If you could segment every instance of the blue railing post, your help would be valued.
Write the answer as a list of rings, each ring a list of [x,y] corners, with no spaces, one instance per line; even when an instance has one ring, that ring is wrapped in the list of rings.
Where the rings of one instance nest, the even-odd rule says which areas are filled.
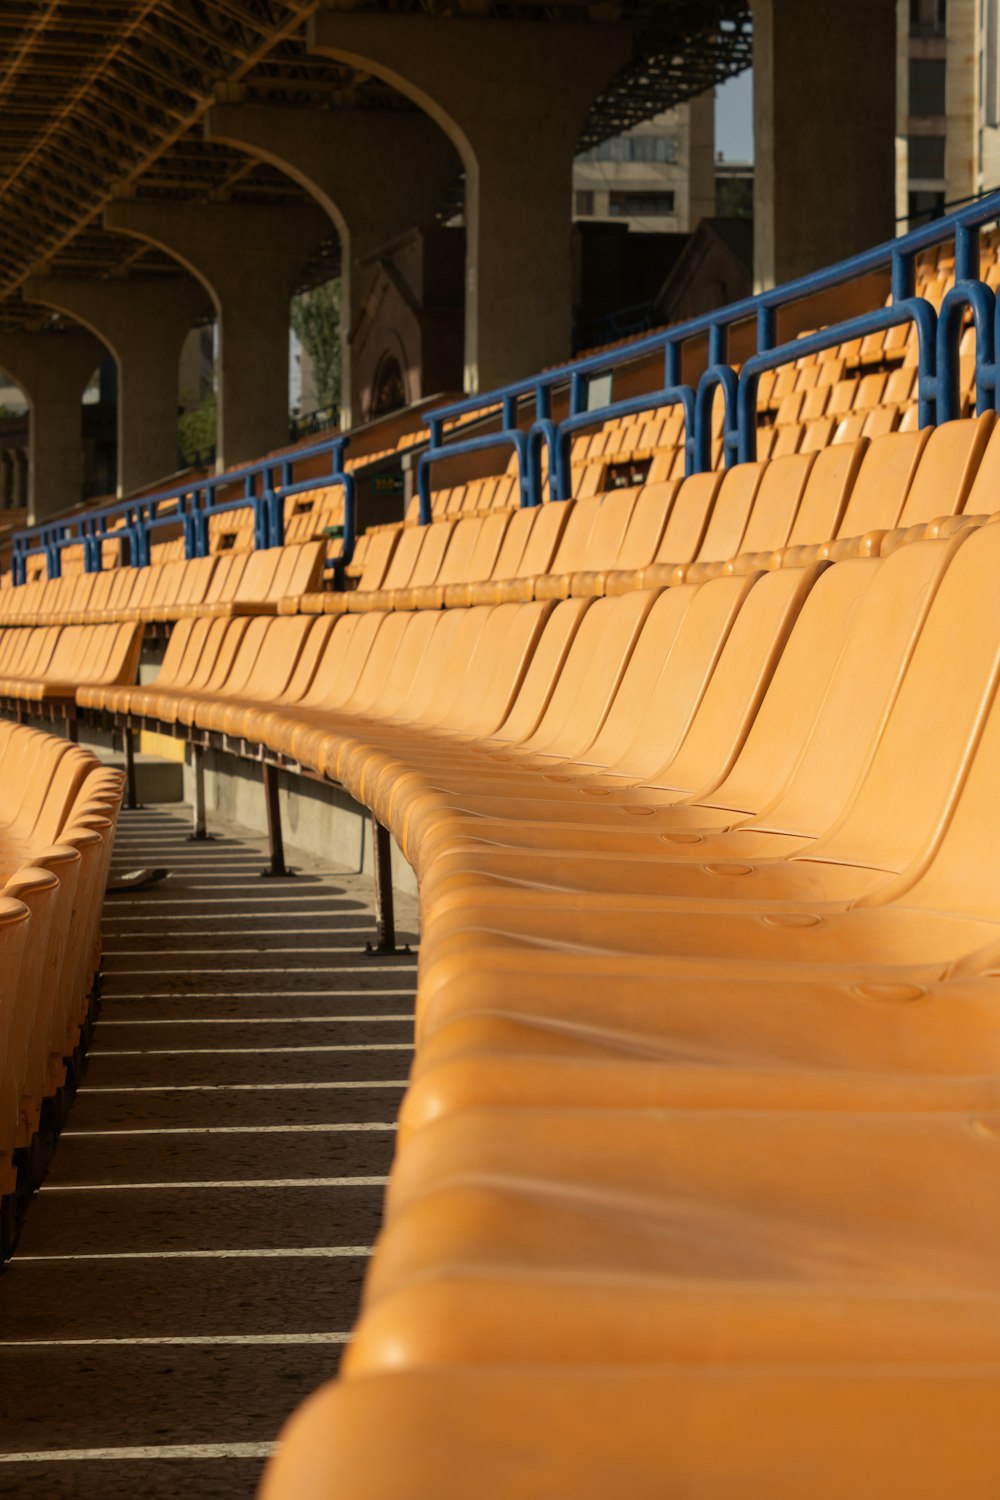
[[[724,441],[726,461],[752,459],[756,452],[756,385],[762,371],[860,336],[907,322],[915,323],[918,342],[917,397],[920,425],[946,420],[958,412],[958,347],[965,310],[970,308],[976,332],[976,409],[1000,408],[1000,303],[979,276],[980,229],[1000,219],[1000,191],[954,213],[808,276],[635,340],[622,348],[587,356],[494,392],[481,393],[438,408],[426,417],[431,439],[417,466],[417,485],[422,521],[431,520],[431,465],[454,455],[507,445],[518,454],[522,503],[537,503],[541,497],[540,454],[545,443],[550,452],[550,495],[564,498],[571,493],[571,438],[576,431],[661,406],[682,405],[685,417],[686,467],[700,466],[711,460],[711,400],[721,384],[726,402]],[[277,545],[283,534],[283,500],[294,489],[291,465],[308,454],[331,453],[332,470],[327,482],[344,483],[346,517],[354,489],[342,473],[343,449],[332,450],[330,440],[282,460],[264,460],[194,486],[115,505],[58,523],[22,529],[13,537],[12,572],[15,582],[25,582],[29,556],[44,556],[50,576],[59,576],[63,548],[82,544],[87,570],[100,566],[102,539],[111,535],[131,544],[133,562],[149,562],[151,530],[181,525],[188,557],[208,551],[208,517],[245,506],[253,507],[256,546]],[[810,335],[776,344],[779,309],[867,274],[888,269],[893,296],[890,305]],[[639,397],[587,408],[593,376],[611,377],[623,366],[648,357],[663,359],[664,386]],[[940,320],[928,302],[915,296],[916,259],[922,251],[953,238],[955,246],[956,288],[944,299]],[[735,323],[756,322],[756,352],[746,360],[739,378],[728,362],[728,333]],[[683,384],[683,353],[690,341],[707,338],[709,361],[696,393]],[[500,407],[499,430],[472,438],[459,423],[463,416],[477,422]],[[555,390],[568,394],[568,415],[557,424],[551,420]],[[217,491],[243,490],[238,498],[216,501]],[[275,484],[276,464],[283,463],[281,486]],[[350,544],[345,520],[345,554]]]
[[[905,302],[914,296],[916,287],[915,264],[915,255],[900,249],[895,249],[891,258],[891,295],[894,304]]]
[[[996,301],[992,290],[983,282],[964,279],[950,289],[943,299],[937,322],[935,358],[936,392],[935,421],[940,424],[960,416],[960,361],[959,350],[966,308],[972,311],[976,340],[976,409],[978,415],[991,409],[995,395],[994,336]]]
[[[723,443],[724,460],[727,467],[739,461],[739,413],[738,398],[739,382],[735,371],[728,365],[720,363],[709,367],[702,376],[696,392],[693,436],[686,444],[686,474],[709,472],[714,467],[712,449],[713,410],[716,391],[722,389],[724,402]]]
[[[49,579],[56,579],[61,577],[61,550],[58,545],[58,527],[50,527],[45,534],[44,545],[46,560],[46,571]]]

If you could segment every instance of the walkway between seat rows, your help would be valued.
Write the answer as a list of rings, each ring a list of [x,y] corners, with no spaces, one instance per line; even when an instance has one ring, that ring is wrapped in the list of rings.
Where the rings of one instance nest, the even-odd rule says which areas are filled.
[[[201,844],[190,842],[184,809],[150,809],[122,814],[115,863],[170,866],[172,876],[156,889],[107,898],[104,998],[87,1071],[45,1182],[28,1213],[18,1250],[0,1280],[0,1496],[117,1500],[250,1498],[280,1423],[308,1392],[334,1373],[353,1320],[392,1155],[394,1122],[410,1063],[415,959],[365,956],[374,925],[370,878],[330,873],[308,856],[289,856],[301,873],[287,882],[261,879],[265,842],[232,828]],[[415,902],[400,901],[396,915],[407,939],[415,928]]]

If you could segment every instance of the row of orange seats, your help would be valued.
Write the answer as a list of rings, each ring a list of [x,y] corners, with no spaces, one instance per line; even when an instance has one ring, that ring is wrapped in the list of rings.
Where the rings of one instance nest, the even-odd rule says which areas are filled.
[[[38,1185],[65,1114],[67,1091],[77,1080],[89,1025],[94,980],[100,962],[100,916],[122,787],[122,777],[64,739],[0,721],[0,1047],[0,1260],[11,1254],[28,1196]]]
[[[703,1494],[873,1494],[871,1475],[890,1476],[894,1493],[988,1497],[997,1485],[993,1226],[998,1144],[992,1047],[1000,932],[995,784],[1000,762],[1000,619],[994,602],[1000,526],[946,523],[996,457],[989,420],[884,440],[881,482],[868,490],[897,533],[783,551],[770,567],[693,570],[659,588],[642,576],[625,592],[562,598],[563,584],[506,602],[318,617],[182,621],[154,684],[80,689],[80,706],[116,724],[220,735],[229,748],[266,749],[340,784],[391,830],[420,880],[421,927],[416,1056],[379,1239],[344,1372],[291,1422],[264,1481],[267,1500],[532,1494],[602,1500],[615,1486],[652,1499],[697,1479]],[[920,484],[943,498],[941,523],[897,527]]]
[[[871,551],[894,542],[884,534],[935,523],[946,517],[991,514],[1000,467],[1000,438],[994,413],[930,429],[912,430],[695,476],[683,480],[612,491],[592,498],[545,504],[504,514],[436,521],[427,527],[385,530],[361,538],[357,555],[361,574],[353,591],[289,597],[280,603],[279,612],[348,613],[454,605],[572,594],[600,594],[726,571],[776,566],[789,549],[813,549],[818,557],[833,547]]]

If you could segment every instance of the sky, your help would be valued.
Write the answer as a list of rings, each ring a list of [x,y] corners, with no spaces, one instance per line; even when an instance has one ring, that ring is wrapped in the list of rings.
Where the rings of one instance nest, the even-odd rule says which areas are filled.
[[[716,152],[721,153],[727,161],[744,162],[753,160],[752,93],[752,70],[747,70],[716,88],[715,110]]]

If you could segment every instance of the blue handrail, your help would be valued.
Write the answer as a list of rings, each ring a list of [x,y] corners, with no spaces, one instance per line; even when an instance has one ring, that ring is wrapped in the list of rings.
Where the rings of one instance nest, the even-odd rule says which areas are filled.
[[[1000,404],[997,356],[1000,351],[1000,305],[979,275],[979,229],[1000,218],[1000,192],[995,192],[911,232],[795,280],[678,324],[509,385],[436,408],[429,418],[432,439],[422,471],[421,520],[429,519],[430,465],[473,446],[449,441],[444,435],[445,424],[474,411],[500,407],[504,421],[493,441],[509,443],[522,455],[522,490],[534,504],[542,497],[536,443],[542,436],[554,451],[552,498],[569,497],[569,438],[581,429],[668,405],[681,404],[685,413],[686,473],[702,471],[712,466],[712,406],[716,388],[722,388],[725,402],[723,445],[727,465],[755,453],[757,413],[748,397],[751,385],[727,361],[728,334],[733,325],[754,321],[757,352],[743,366],[759,375],[763,370],[905,322],[917,323],[919,344],[918,397],[920,426],[951,419],[958,411],[958,338],[966,308],[971,311],[976,331],[977,410]],[[890,270],[891,302],[869,313],[777,345],[777,314],[781,308],[884,268]],[[652,355],[664,358],[664,385],[641,396],[589,406],[590,380]],[[922,251],[954,237],[956,286],[947,294],[939,317],[929,302],[914,297],[916,256]],[[683,346],[702,337],[708,340],[709,365],[695,391],[680,381]],[[527,413],[529,439],[525,453],[515,439],[520,408],[529,401],[534,403],[534,423]],[[568,393],[569,414],[556,424],[551,420],[553,394],[561,389]]]
[[[254,547],[279,546],[284,541],[284,499],[306,490],[342,486],[345,514],[341,568],[352,559],[357,533],[355,480],[343,467],[350,436],[344,435],[299,449],[291,454],[265,459],[183,485],[16,532],[12,540],[12,574],[15,585],[25,582],[28,558],[43,555],[49,579],[61,575],[61,554],[67,547],[83,545],[85,572],[96,572],[102,569],[102,543],[109,540],[125,543],[130,564],[141,567],[150,563],[150,533],[166,526],[182,528],[187,558],[205,556],[209,547],[209,518],[250,507],[254,513]],[[296,464],[319,456],[329,457],[329,471],[301,480],[294,479]]]
[[[685,472],[700,472],[712,466],[712,409],[718,389],[724,397],[723,447],[726,464],[751,459],[756,451],[756,385],[764,370],[903,323],[916,324],[918,341],[918,414],[921,427],[953,418],[958,413],[959,338],[970,313],[976,332],[975,371],[977,410],[1000,409],[1000,303],[979,275],[979,230],[1000,218],[1000,192],[994,192],[934,221],[835,264],[714,311],[502,387],[438,407],[427,417],[430,441],[418,464],[417,481],[421,522],[432,521],[431,474],[435,463],[505,445],[518,455],[521,504],[536,505],[542,498],[541,452],[548,447],[551,497],[569,497],[571,437],[583,428],[672,404],[684,410]],[[344,564],[351,559],[356,535],[356,502],[353,478],[342,467],[349,438],[342,435],[281,458],[264,459],[223,474],[73,518],[16,532],[13,541],[14,582],[23,582],[29,556],[45,555],[50,578],[59,575],[63,549],[83,542],[87,570],[100,570],[102,540],[125,539],[133,563],[149,563],[149,533],[159,527],[180,524],[189,557],[208,550],[208,517],[248,506],[254,510],[256,546],[276,546],[283,541],[283,499],[304,489],[339,484],[345,495]],[[886,306],[779,344],[776,315],[784,307],[878,270],[890,271],[891,299]],[[642,395],[591,405],[591,381],[649,356],[663,358],[663,385]],[[955,284],[938,311],[915,294],[915,261],[919,252],[953,238],[955,246]],[[756,347],[738,373],[728,358],[729,332],[736,324],[753,322]],[[708,365],[695,390],[681,379],[684,346],[707,338]],[[320,454],[330,455],[330,471],[314,479],[295,481],[294,465]],[[559,422],[552,419],[554,393],[565,392],[568,410]],[[496,414],[496,429],[483,434],[480,423]]]

